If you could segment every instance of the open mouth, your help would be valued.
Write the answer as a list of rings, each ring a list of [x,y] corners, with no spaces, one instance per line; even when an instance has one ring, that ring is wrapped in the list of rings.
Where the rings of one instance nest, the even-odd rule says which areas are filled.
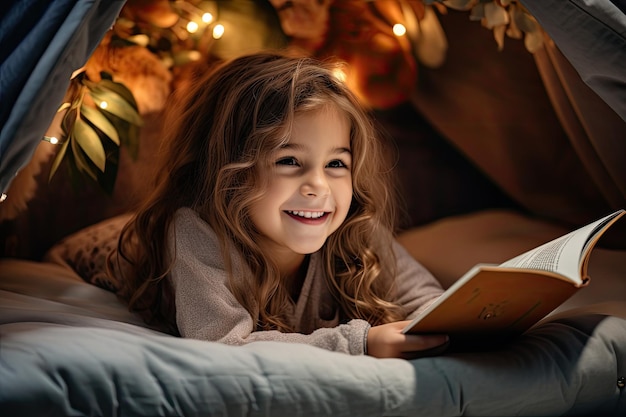
[[[323,219],[327,217],[329,213],[322,211],[302,211],[286,210],[285,213],[294,218],[300,220],[310,220],[314,221]]]

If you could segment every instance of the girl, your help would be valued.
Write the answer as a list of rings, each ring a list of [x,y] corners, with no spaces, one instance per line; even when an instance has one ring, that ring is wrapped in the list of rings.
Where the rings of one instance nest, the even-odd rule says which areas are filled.
[[[410,318],[443,292],[437,281],[393,240],[395,214],[390,173],[370,119],[344,84],[334,76],[331,68],[315,60],[264,53],[237,58],[218,67],[197,82],[170,122],[163,162],[159,167],[156,189],[122,232],[118,248],[118,261],[127,264],[122,297],[149,321],[164,323],[184,336],[236,345],[265,340],[305,343],[336,351],[380,357],[414,357],[422,351],[445,344],[446,335],[402,335],[401,330]]]

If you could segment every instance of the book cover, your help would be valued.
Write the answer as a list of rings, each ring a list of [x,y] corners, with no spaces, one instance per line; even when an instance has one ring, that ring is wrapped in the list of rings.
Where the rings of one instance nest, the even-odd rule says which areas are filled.
[[[577,291],[591,283],[586,271],[590,255],[595,244],[604,232],[624,214],[625,210],[620,210],[565,235],[537,247],[499,265],[479,264],[472,268],[408,325],[402,333],[446,333],[458,339],[463,339],[495,334],[504,338],[522,333],[544,317],[569,298]]]

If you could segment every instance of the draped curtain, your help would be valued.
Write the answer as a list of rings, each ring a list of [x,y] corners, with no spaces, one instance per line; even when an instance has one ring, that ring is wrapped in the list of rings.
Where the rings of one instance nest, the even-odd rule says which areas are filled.
[[[584,224],[609,212],[626,206],[626,14],[610,1],[523,0],[524,4],[548,33],[544,47],[530,58],[536,68],[532,70],[514,41],[507,41],[500,53],[490,49],[482,28],[457,16],[441,16],[444,29],[451,39],[449,55],[444,66],[434,70],[421,70],[420,84],[412,100],[417,109],[474,164],[531,214],[570,227]],[[616,243],[625,245],[626,227],[621,223],[616,226]],[[472,39],[481,37],[486,44],[479,45]],[[533,72],[537,72],[542,82],[535,83]]]
[[[497,51],[491,33],[468,19],[467,13],[451,13],[441,18],[447,37],[454,38],[446,64],[436,69],[419,68],[418,87],[411,103],[439,133],[530,214],[568,225],[581,225],[615,209],[626,207],[626,18],[624,0],[521,0],[523,4],[537,19],[548,35],[544,49],[531,56],[518,41],[507,41],[502,52]],[[121,0],[19,0],[0,4],[0,193],[5,193],[15,175],[31,158],[65,93],[72,72],[81,67],[113,23],[125,2]],[[626,242],[623,224],[619,239]]]
[[[125,2],[121,0],[19,0],[2,2],[0,8],[0,193],[5,193],[17,172],[28,163],[41,139],[52,120],[69,84],[71,74],[83,65],[114,22]]]

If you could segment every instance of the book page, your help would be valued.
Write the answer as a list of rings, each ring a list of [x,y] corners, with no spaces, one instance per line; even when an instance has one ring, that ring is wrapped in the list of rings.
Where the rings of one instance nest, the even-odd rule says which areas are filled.
[[[580,284],[583,282],[583,262],[586,256],[602,233],[617,217],[624,213],[620,210],[585,226],[540,246],[503,263],[499,266],[514,268],[522,268],[552,271],[563,275]]]

